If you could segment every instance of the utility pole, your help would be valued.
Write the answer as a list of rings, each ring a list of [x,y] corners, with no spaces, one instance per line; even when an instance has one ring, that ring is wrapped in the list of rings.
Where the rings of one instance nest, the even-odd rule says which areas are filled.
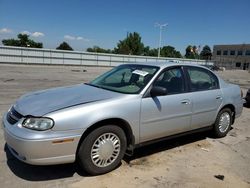
[[[160,56],[161,44],[162,32],[163,28],[167,26],[168,24],[167,23],[163,24],[156,23],[155,26],[155,27],[159,27],[160,29],[159,42],[158,55],[158,59]]]

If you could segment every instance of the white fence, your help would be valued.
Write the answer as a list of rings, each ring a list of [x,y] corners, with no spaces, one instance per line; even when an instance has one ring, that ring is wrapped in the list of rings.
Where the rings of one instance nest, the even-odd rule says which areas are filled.
[[[146,56],[122,55],[111,54],[97,53],[84,52],[78,51],[68,51],[47,49],[29,48],[24,47],[20,47],[0,46],[0,63],[5,63],[28,64],[42,64],[65,65],[80,65],[103,66],[116,66],[120,64],[128,63],[141,62],[150,62],[154,61],[159,62],[165,62],[169,60],[181,62],[190,62],[190,59],[166,58],[161,58]],[[192,60],[192,63],[195,63],[203,65],[213,65],[213,62],[209,61],[199,60]]]

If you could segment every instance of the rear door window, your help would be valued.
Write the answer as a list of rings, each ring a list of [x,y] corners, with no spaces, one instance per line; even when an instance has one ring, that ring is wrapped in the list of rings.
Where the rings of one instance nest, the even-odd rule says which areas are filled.
[[[217,77],[214,74],[207,70],[202,68],[196,67],[187,67],[186,69],[190,79],[190,87],[191,91],[200,91],[218,89],[219,87],[219,85]]]

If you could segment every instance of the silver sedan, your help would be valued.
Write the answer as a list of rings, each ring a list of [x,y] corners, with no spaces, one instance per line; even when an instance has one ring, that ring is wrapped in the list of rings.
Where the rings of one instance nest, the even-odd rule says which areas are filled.
[[[18,99],[3,117],[3,126],[6,143],[12,154],[21,161],[31,164],[42,165],[78,162],[83,169],[90,174],[94,175],[106,173],[117,167],[126,153],[131,155],[136,147],[175,135],[211,129],[216,137],[224,137],[228,132],[235,119],[241,115],[243,105],[240,87],[225,82],[207,68],[191,64],[184,64],[171,62],[167,63],[153,63],[144,64],[127,64],[116,67],[89,83],[34,92],[26,94]]]

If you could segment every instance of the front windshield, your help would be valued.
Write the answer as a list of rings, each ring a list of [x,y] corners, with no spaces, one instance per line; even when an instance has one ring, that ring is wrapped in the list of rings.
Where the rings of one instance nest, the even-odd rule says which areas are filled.
[[[129,94],[138,94],[147,84],[152,78],[155,74],[159,68],[154,66],[126,64],[127,65],[123,65],[116,67],[110,71],[100,76],[94,80],[89,83],[89,85],[117,92]]]

